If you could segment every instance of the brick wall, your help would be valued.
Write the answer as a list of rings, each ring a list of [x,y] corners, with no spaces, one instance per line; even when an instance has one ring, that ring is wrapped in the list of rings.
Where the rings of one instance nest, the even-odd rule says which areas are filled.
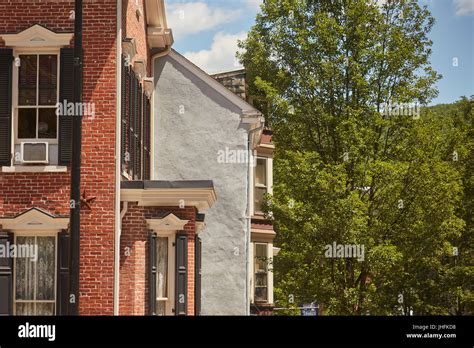
[[[115,110],[116,88],[115,70],[116,34],[116,0],[84,0],[84,87],[83,101],[95,103],[95,119],[86,118],[83,123],[82,180],[82,189],[86,189],[88,196],[96,196],[92,211],[83,209],[81,213],[80,306],[80,314],[95,315],[113,315],[114,220],[115,176]],[[0,216],[14,216],[31,207],[39,207],[53,213],[67,214],[69,197],[69,173],[10,174],[0,173]],[[74,21],[68,18],[74,7],[74,0],[0,0],[0,33],[17,33],[35,24],[40,24],[51,30],[59,32],[73,32]]]
[[[149,235],[152,231],[147,229],[146,220],[158,216],[164,212],[170,212],[182,219],[191,220],[183,227],[188,237],[188,304],[187,315],[194,315],[194,278],[195,274],[194,259],[194,255],[195,251],[194,246],[196,210],[194,207],[179,208],[175,207],[141,207],[134,203],[129,203],[128,210],[123,220],[122,227],[120,255],[120,315],[146,315],[148,311],[148,244]]]
[[[144,0],[138,0],[138,6],[134,0],[123,0],[122,5],[122,36],[125,38],[134,38],[137,50],[137,54],[131,62],[133,64],[134,60],[144,59],[147,67],[148,76],[150,76],[149,49],[146,34],[146,15],[145,11]],[[137,10],[139,7],[142,11],[143,15],[137,17]]]
[[[82,185],[89,195],[97,197],[92,211],[82,210],[81,217],[81,230],[80,289],[81,295],[80,314],[113,315],[114,259],[114,210],[115,188],[115,131],[116,109],[116,0],[85,0],[84,7],[83,39],[84,43],[84,78],[83,101],[95,103],[95,119],[86,118],[83,124],[82,175]]]

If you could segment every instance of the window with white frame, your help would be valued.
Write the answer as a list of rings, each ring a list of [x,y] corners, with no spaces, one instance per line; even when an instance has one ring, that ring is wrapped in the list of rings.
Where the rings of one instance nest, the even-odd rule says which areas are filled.
[[[14,137],[15,143],[14,160],[16,164],[48,163],[55,164],[59,161],[57,157],[58,146],[59,118],[57,114],[57,104],[59,96],[59,53],[40,53],[18,50],[15,54],[15,64],[17,68],[14,75]]]
[[[268,193],[268,182],[267,163],[268,159],[264,157],[257,157],[257,160],[255,168],[254,183],[254,214],[263,214],[262,208],[264,200],[265,194]]]
[[[19,257],[15,258],[14,271],[14,307],[16,315],[55,315],[56,309],[56,263],[57,243],[55,235],[48,235],[20,234],[15,236],[15,244],[17,248],[35,246],[36,251],[30,250],[29,257]],[[36,252],[36,256],[31,254]]]
[[[156,241],[156,268],[157,272],[156,279],[156,315],[173,315],[174,299],[174,249],[173,242],[175,238],[175,235],[162,235],[158,234]]]
[[[254,302],[268,302],[268,263],[269,261],[268,248],[266,243],[254,243]]]
[[[58,130],[58,117],[56,113],[56,105],[58,98],[58,54],[19,54],[15,61],[19,64],[18,71],[18,82],[16,112],[16,139],[19,141],[31,141],[40,140],[54,143],[57,142]]]

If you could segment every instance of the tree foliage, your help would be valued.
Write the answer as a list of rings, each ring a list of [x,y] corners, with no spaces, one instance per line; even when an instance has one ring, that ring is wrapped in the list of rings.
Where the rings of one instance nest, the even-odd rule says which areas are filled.
[[[473,130],[472,101],[465,98],[454,105],[423,109],[420,114],[412,108],[409,114],[382,113],[384,103],[400,104],[409,103],[425,104],[438,94],[433,84],[441,77],[430,67],[431,42],[427,36],[434,23],[429,11],[415,0],[370,1],[362,0],[266,0],[247,39],[241,45],[240,59],[246,68],[250,91],[257,105],[265,112],[268,125],[273,129],[276,146],[274,166],[274,194],[267,203],[275,219],[278,246],[283,248],[274,261],[277,306],[289,308],[316,300],[327,314],[357,315],[370,314],[388,315],[403,314],[464,314],[473,312],[472,286],[474,277],[472,246],[473,224]],[[354,258],[327,258],[324,247],[333,243],[364,246],[365,256],[362,262]]]

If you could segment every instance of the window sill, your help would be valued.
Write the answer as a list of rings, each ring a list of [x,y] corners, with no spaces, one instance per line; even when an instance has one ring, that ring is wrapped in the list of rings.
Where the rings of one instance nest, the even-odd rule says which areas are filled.
[[[1,168],[1,172],[6,173],[48,173],[63,172],[67,172],[67,166],[48,165],[40,166],[27,166],[18,165],[14,166],[2,166]]]

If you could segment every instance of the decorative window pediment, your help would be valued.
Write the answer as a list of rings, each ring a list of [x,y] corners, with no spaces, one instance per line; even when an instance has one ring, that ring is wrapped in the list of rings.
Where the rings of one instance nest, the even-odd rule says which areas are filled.
[[[73,33],[56,33],[40,25],[36,24],[29,28],[22,31],[22,32],[15,34],[1,34],[0,37],[4,40],[7,47],[58,47],[69,46],[73,37]]]
[[[47,231],[60,231],[68,228],[69,218],[63,217],[56,217],[36,208],[32,208],[12,218],[0,218],[0,225],[6,230],[24,230]]]
[[[147,223],[149,229],[156,231],[174,231],[183,230],[185,225],[190,221],[188,220],[181,219],[172,213],[170,213],[165,216],[161,218],[146,219]]]

